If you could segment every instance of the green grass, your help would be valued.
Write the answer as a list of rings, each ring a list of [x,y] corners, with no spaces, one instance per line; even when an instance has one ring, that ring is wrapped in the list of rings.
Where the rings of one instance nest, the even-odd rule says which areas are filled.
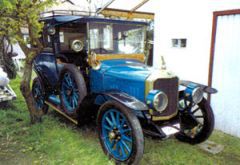
[[[97,133],[94,126],[79,128],[59,115],[52,111],[44,117],[42,123],[33,125],[30,125],[29,116],[26,106],[19,90],[20,79],[16,79],[11,82],[12,89],[14,89],[18,96],[17,100],[13,101],[8,109],[0,110],[0,165],[25,164],[58,164],[76,165],[113,164],[115,163],[109,161],[102,151],[98,139]],[[181,164],[195,164],[199,165],[216,164],[240,164],[240,139],[223,133],[218,131],[215,131],[210,139],[216,143],[224,145],[224,151],[215,155],[210,154],[200,149],[199,147],[179,142],[175,139],[170,139],[162,141],[145,138],[145,152],[141,164],[155,165],[162,164],[172,165]]]

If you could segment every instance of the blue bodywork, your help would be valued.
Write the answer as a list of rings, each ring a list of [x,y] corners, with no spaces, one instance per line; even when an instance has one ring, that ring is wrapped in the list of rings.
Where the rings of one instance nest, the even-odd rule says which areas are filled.
[[[89,73],[90,83],[90,89],[91,93],[101,93],[115,90],[123,92],[128,94],[134,97],[143,102],[145,101],[145,82],[146,78],[150,75],[151,71],[147,66],[140,62],[136,60],[115,59],[113,60],[107,60],[101,62],[101,67],[99,70],[95,70],[91,69]],[[36,73],[41,73],[40,77],[47,81],[53,87],[57,85],[59,76],[59,72],[63,66],[58,64],[56,68],[55,57],[52,53],[40,53],[34,61],[34,69],[38,72]]]
[[[151,90],[147,96],[146,98],[147,102],[147,105],[150,107],[148,108],[154,109],[154,99],[155,95],[159,93],[161,91],[157,90]]]
[[[97,70],[90,69],[89,76],[90,88],[89,90],[91,94],[97,94],[98,96],[95,102],[99,105],[103,104],[106,100],[112,99],[120,102],[130,108],[136,110],[149,110],[145,103],[145,82],[147,78],[151,72],[147,66],[140,62],[136,60],[118,59],[112,60],[101,61],[101,69]],[[51,53],[41,53],[35,58],[34,63],[34,68],[39,77],[40,77],[49,89],[50,95],[58,88],[59,82],[59,74],[63,66],[62,64],[56,64],[56,57]]]
[[[45,81],[47,81],[48,84],[52,86],[56,86],[58,81],[58,68],[56,66],[56,61],[55,63],[56,58],[54,54],[52,53],[40,53],[35,59],[33,63],[34,67],[34,69],[38,75],[39,76]]]
[[[101,93],[109,91],[115,90],[126,93],[129,95],[134,97],[143,102],[145,102],[145,81],[150,74],[151,72],[149,68],[145,65],[142,63],[135,60],[117,59],[119,60],[110,60],[102,61],[100,70],[90,70],[90,89],[92,93]]]
[[[35,71],[38,75],[44,82],[44,84],[48,84],[46,85],[51,88],[55,88],[58,84],[59,76],[59,74],[64,65],[62,64],[57,64],[56,66],[56,58],[54,54],[52,53],[42,53],[37,56],[36,57],[33,62],[34,69]]]

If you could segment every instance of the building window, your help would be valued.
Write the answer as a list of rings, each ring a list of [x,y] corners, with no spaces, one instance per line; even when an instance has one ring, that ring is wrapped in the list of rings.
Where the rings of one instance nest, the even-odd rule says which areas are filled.
[[[187,44],[187,39],[172,39],[172,47],[177,48],[186,48]]]

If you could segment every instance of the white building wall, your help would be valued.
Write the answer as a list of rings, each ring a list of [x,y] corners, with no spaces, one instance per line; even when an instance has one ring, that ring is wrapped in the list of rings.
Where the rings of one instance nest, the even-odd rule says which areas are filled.
[[[190,80],[202,83],[207,84],[208,80],[209,59],[210,53],[210,47],[212,27],[212,19],[213,11],[225,10],[234,9],[240,8],[240,0],[224,0],[220,1],[210,0],[200,0],[196,1],[190,0],[182,0],[178,1],[174,0],[159,0],[159,10],[156,11],[155,21],[154,62],[154,67],[160,67],[160,55],[164,55],[167,65],[168,69],[174,72],[182,79]],[[174,38],[187,38],[187,48],[172,48],[171,41]]]
[[[213,76],[212,85],[218,89],[218,93],[212,96],[211,100],[211,104],[214,111],[216,117],[215,124],[215,128],[219,129],[227,133],[240,137],[240,109],[239,111],[240,103],[240,76],[238,76],[240,71],[240,55],[239,57],[240,49],[240,14],[235,14],[237,15],[219,16],[217,20],[217,33],[216,38],[214,59]]]
[[[154,66],[159,68],[160,64],[160,55],[164,55],[169,69],[177,74],[182,79],[190,80],[206,84],[208,83],[208,76],[212,28],[212,20],[214,11],[230,10],[235,9],[240,9],[240,0],[223,0],[219,1],[211,0],[198,0],[200,1],[186,0],[177,1],[171,0],[160,0],[159,5],[159,9],[156,13],[155,22],[155,33]],[[231,78],[231,75],[237,75],[236,66],[229,66],[225,69],[229,72],[225,76],[223,81],[215,78],[213,81],[213,87],[217,87],[219,91],[212,99],[212,104],[214,111],[216,124],[215,128],[231,134],[240,137],[239,126],[239,103],[239,83],[235,83],[235,79]],[[187,38],[187,48],[172,48],[171,41],[172,38]],[[217,65],[214,65],[215,72],[213,74],[216,76],[223,74],[221,63],[214,61]],[[229,48],[224,43],[215,49],[219,51],[224,51],[220,48]],[[224,35],[230,35],[227,29],[220,32]],[[232,65],[229,61],[233,58],[229,58],[224,60],[224,63]],[[230,85],[221,85],[226,82]],[[220,57],[218,52],[219,57],[215,60],[219,60]],[[220,72],[222,73],[215,73]]]

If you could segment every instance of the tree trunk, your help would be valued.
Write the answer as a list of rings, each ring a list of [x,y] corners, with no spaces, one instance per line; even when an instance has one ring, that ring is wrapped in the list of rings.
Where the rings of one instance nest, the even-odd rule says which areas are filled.
[[[34,57],[29,56],[29,57],[26,58],[24,70],[22,79],[20,89],[23,96],[26,102],[30,115],[30,119],[32,124],[39,122],[41,122],[42,113],[38,110],[37,110],[35,106],[35,102],[32,94],[30,85],[32,74],[32,64]]]

